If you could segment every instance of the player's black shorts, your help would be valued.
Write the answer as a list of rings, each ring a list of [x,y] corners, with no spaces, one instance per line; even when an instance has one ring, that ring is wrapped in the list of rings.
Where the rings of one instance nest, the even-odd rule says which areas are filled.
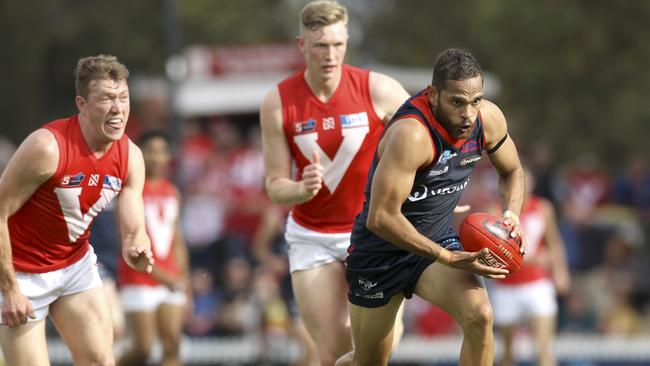
[[[433,261],[429,259],[407,251],[381,252],[376,252],[353,250],[346,259],[346,278],[349,290],[348,299],[353,304],[368,308],[380,307],[388,303],[392,296],[402,291],[407,299],[411,298],[418,279],[422,273]],[[458,237],[454,236],[437,242],[449,250],[462,250]]]

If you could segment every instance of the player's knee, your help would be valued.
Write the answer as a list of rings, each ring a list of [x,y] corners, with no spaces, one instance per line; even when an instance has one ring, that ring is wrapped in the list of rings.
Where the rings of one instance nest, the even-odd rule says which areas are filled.
[[[491,304],[483,302],[473,307],[468,313],[463,321],[463,327],[466,331],[470,330],[476,332],[478,331],[481,332],[492,329],[493,323],[493,314]]]
[[[350,351],[342,356],[336,361],[335,366],[353,366],[354,364],[354,351]]]
[[[326,366],[334,366],[337,360],[336,356],[330,353],[326,354],[321,353],[319,358],[320,358],[321,365]]]
[[[179,357],[180,350],[178,349],[180,348],[178,343],[170,342],[168,343],[163,343],[163,354],[165,359],[175,359]]]
[[[139,365],[144,365],[149,358],[150,348],[132,348],[128,353],[123,356],[124,360],[120,359],[120,364]]]
[[[389,359],[388,355],[379,354],[379,352],[375,353],[374,352],[371,354],[365,355],[355,358],[353,365],[358,366],[375,366],[388,365],[388,361]]]
[[[87,364],[87,365],[96,366],[115,366],[115,361],[113,356],[111,352],[107,354],[96,354],[92,355],[91,359]]]

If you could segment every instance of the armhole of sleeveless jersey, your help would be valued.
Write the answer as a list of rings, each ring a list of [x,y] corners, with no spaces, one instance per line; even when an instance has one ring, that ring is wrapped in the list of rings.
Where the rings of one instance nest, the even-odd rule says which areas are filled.
[[[62,140],[60,133],[55,129],[48,126],[43,126],[43,128],[50,132],[54,136],[57,147],[59,152],[59,156],[57,164],[57,168],[55,172],[49,180],[56,180],[60,179],[63,173],[64,167],[67,161],[67,149],[65,149],[65,145]]]
[[[478,115],[478,119],[481,125],[482,138],[481,145],[481,150],[485,150],[486,140],[486,134],[485,124],[481,114],[479,110]]]
[[[290,146],[291,139],[291,132],[287,121],[289,121],[288,114],[289,113],[288,108],[284,107],[283,99],[282,95],[283,95],[282,91],[283,87],[281,86],[286,80],[286,79],[275,86],[278,94],[278,98],[280,102],[281,116],[282,119],[281,124],[281,128],[286,142],[288,147]]]
[[[130,159],[130,145],[131,141],[129,137],[125,134],[120,142],[125,141],[121,147],[125,149],[124,153],[125,161],[126,164],[121,164],[124,170],[125,171],[121,172],[123,174],[121,178],[125,183],[128,178],[130,162],[129,157]]]
[[[370,76],[371,72],[370,70],[366,70],[365,80],[364,85],[364,92],[368,105],[372,108],[370,108],[374,119],[380,122],[381,125],[385,125],[383,120],[380,118],[375,109],[374,103],[372,99],[372,95],[370,89]]]

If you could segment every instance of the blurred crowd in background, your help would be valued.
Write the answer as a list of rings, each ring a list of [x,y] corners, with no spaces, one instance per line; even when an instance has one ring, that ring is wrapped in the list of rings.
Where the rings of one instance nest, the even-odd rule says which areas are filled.
[[[182,222],[191,259],[192,310],[185,327],[185,335],[193,337],[216,336],[251,336],[268,335],[287,338],[292,336],[295,310],[292,298],[283,234],[286,216],[290,208],[271,204],[264,191],[264,170],[257,114],[239,116],[190,119],[182,122],[181,138],[176,149],[174,165],[169,172],[182,190],[183,199]],[[519,146],[521,157],[537,178],[535,193],[553,201],[557,211],[572,277],[572,288],[567,294],[561,294],[558,327],[560,333],[597,333],[611,335],[638,335],[650,330],[650,277],[648,241],[648,229],[650,222],[650,166],[647,156],[633,155],[615,170],[606,170],[588,152],[566,161],[556,161],[552,145],[540,141],[530,146]],[[460,334],[460,329],[446,313],[415,298],[407,303],[405,315],[406,334],[425,336]],[[497,178],[492,170],[479,167],[472,176],[472,181],[461,202],[472,206],[472,212],[484,211],[498,199]],[[115,268],[119,243],[112,248],[96,248],[103,263],[110,268]],[[3,137],[0,141],[0,170],[16,147]],[[128,132],[133,140],[143,129],[137,115],[132,118]]]
[[[429,71],[434,52],[455,45],[471,50],[499,84],[486,96],[502,106],[523,161],[537,178],[535,193],[550,200],[555,207],[571,273],[571,290],[559,295],[558,332],[562,334],[594,334],[618,336],[650,335],[650,146],[645,142],[650,132],[650,111],[644,97],[648,82],[650,1],[622,0],[613,5],[608,0],[542,1],[523,4],[515,0],[480,1],[340,0],[350,9],[351,23],[348,63],[371,68],[383,64]],[[192,80],[198,92],[186,99],[216,109],[215,104],[229,104],[223,93],[243,93],[255,100],[259,91],[245,87],[277,76],[260,73],[237,56],[230,59],[234,72],[212,67],[207,74],[173,81],[173,60],[199,44],[209,50],[291,44],[297,32],[297,13],[306,0],[262,2],[255,0],[217,1],[148,0],[125,2],[49,0],[35,7],[30,2],[0,1],[0,41],[3,51],[0,66],[7,71],[0,86],[0,113],[8,117],[0,130],[0,172],[15,150],[15,143],[49,119],[75,113],[72,70],[77,58],[102,53],[116,54],[130,69],[134,79],[156,79],[167,86]],[[174,160],[169,174],[183,194],[182,223],[191,259],[192,303],[183,332],[187,337],[244,336],[281,340],[296,337],[297,310],[292,295],[283,225],[291,208],[272,204],[266,195],[258,115],[248,108],[241,114],[196,117],[205,111],[174,111],[168,102],[175,97],[147,84],[137,92],[135,81],[132,86],[132,113],[126,133],[135,141],[145,130],[163,129],[174,139]],[[405,336],[431,337],[463,334],[453,319],[441,310],[415,297],[405,305]],[[492,169],[479,165],[460,203],[471,205],[471,212],[486,211],[498,202],[497,179]],[[243,75],[241,88],[224,87],[218,98],[203,92],[204,82]],[[120,243],[95,248],[103,268],[115,275]],[[280,58],[280,75],[286,76],[296,68]],[[123,323],[116,322],[116,338],[124,334]],[[239,107],[233,103],[219,108],[233,110]],[[424,88],[430,76],[415,83]],[[182,115],[182,121],[173,122],[172,114]],[[277,60],[266,53],[257,59]]]

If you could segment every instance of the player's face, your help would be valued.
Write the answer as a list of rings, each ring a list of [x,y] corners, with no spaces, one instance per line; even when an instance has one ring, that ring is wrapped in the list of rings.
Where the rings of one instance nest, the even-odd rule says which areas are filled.
[[[130,110],[130,103],[128,86],[125,80],[118,81],[107,79],[96,79],[90,81],[88,85],[88,94],[86,98],[77,95],[76,102],[84,123],[88,123],[94,139],[97,139],[99,143],[106,143],[119,140],[123,135],[127,122]]]
[[[481,75],[475,77],[463,80],[450,80],[446,81],[444,87],[440,90],[434,87],[429,87],[429,99],[434,108],[440,121],[454,138],[459,139],[464,139],[469,137],[480,110],[481,104],[483,97],[483,80]]]
[[[319,75],[324,79],[330,79],[340,74],[340,70],[343,63],[346,51],[348,38],[348,31],[346,25],[342,22],[339,22],[325,26],[304,31],[302,36],[298,36],[298,45],[305,58],[308,71]]]
[[[153,178],[164,177],[167,173],[167,169],[172,156],[166,139],[159,137],[155,137],[148,140],[141,148],[147,177]]]

